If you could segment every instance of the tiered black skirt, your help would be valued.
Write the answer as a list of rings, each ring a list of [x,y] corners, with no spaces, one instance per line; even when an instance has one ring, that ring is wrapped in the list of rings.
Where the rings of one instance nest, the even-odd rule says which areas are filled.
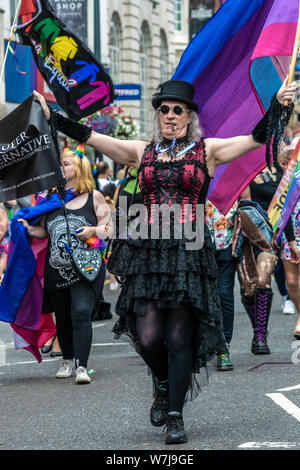
[[[116,340],[124,333],[132,340],[137,351],[139,350],[136,329],[136,315],[145,315],[147,301],[155,302],[157,308],[163,311],[177,307],[183,304],[190,309],[191,317],[197,321],[192,344],[194,373],[199,373],[201,368],[206,366],[208,361],[212,359],[216,353],[222,353],[226,350],[223,330],[221,304],[218,292],[217,281],[218,270],[213,247],[209,231],[205,224],[203,248],[196,250],[186,250],[186,240],[132,240],[128,242],[130,247],[127,267],[126,280],[122,287],[116,306],[116,312],[120,317],[113,330]]]

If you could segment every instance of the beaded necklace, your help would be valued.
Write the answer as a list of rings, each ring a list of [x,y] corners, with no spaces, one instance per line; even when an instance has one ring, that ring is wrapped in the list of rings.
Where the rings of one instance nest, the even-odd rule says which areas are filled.
[[[158,143],[155,147],[155,153],[160,154],[168,152],[170,153],[171,159],[173,158],[177,158],[185,153],[189,151],[196,146],[196,142],[195,142],[188,144],[188,141],[186,137],[184,137],[180,139],[173,138],[172,141],[165,139],[164,138],[163,142]],[[167,147],[161,148],[162,145],[167,145]]]

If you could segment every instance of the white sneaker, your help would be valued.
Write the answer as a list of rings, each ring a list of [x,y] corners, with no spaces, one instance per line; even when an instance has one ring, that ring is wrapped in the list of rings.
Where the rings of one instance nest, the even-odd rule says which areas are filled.
[[[296,310],[294,304],[291,300],[284,300],[283,305],[282,303],[282,308],[283,314],[290,315],[296,314]]]
[[[91,380],[87,372],[87,369],[81,366],[80,366],[76,368],[76,378],[75,380],[77,384],[87,384],[91,382]]]
[[[71,376],[73,371],[73,361],[69,360],[61,360],[60,366],[58,371],[56,374],[56,378],[67,378]]]

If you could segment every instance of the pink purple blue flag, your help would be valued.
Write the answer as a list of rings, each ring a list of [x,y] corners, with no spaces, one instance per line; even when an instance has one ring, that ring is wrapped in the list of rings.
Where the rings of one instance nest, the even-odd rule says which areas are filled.
[[[250,0],[227,0],[212,18],[193,39],[183,54],[173,79],[186,80],[195,86],[195,100],[199,106],[199,118],[205,137],[227,138],[239,135],[249,135],[268,108],[272,97],[280,87],[288,71],[294,44],[299,10],[299,0]],[[225,215],[249,183],[265,166],[265,146],[257,150],[243,156],[233,162],[217,167],[209,189],[209,198]]]

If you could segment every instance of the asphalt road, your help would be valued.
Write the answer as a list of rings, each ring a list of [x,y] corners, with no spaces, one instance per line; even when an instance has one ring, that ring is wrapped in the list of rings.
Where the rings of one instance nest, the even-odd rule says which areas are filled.
[[[297,316],[281,314],[281,298],[275,293],[273,307],[269,325],[269,343],[272,355],[256,356],[249,352],[252,338],[250,323],[241,305],[237,285],[235,325],[231,351],[234,370],[230,372],[217,372],[214,359],[210,366],[211,373],[210,382],[195,401],[187,404],[184,410],[185,427],[189,437],[188,443],[173,447],[164,445],[165,432],[160,428],[153,428],[149,421],[149,411],[152,401],[152,383],[142,359],[136,354],[128,342],[122,340],[114,341],[111,329],[117,318],[114,314],[112,320],[93,323],[93,346],[89,364],[92,380],[90,385],[76,385],[74,379],[59,380],[55,378],[59,359],[51,359],[46,354],[42,363],[38,365],[29,351],[14,351],[12,331],[9,325],[0,322],[0,339],[5,345],[5,364],[0,365],[0,450],[134,450],[180,451],[184,454],[196,450],[300,449],[299,425],[300,417],[300,365],[292,363],[300,361],[300,341],[295,342],[292,333]],[[115,305],[116,295],[109,292],[106,285],[105,299]]]

